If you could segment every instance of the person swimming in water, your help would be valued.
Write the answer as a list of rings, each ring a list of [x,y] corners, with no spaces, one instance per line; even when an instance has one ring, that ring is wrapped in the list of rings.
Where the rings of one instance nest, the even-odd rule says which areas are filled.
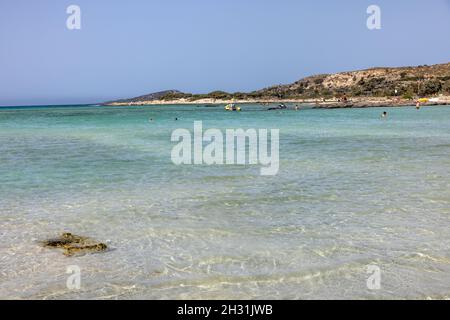
[[[382,115],[381,113],[381,118],[387,118],[387,112],[385,111],[383,111]]]

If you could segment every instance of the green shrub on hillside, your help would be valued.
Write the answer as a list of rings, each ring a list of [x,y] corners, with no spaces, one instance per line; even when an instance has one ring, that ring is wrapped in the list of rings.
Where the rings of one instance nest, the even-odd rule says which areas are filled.
[[[437,94],[442,89],[442,85],[440,81],[438,80],[427,80],[429,81],[425,81],[421,86],[420,84],[419,95],[423,96]]]
[[[443,84],[442,89],[444,92],[445,93],[450,94],[450,80],[448,80]]]

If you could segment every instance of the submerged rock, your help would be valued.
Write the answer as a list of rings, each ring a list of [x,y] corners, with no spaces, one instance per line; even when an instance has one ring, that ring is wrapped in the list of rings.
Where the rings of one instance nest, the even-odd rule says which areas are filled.
[[[44,247],[55,248],[60,248],[64,249],[64,255],[71,256],[77,253],[102,252],[108,248],[106,244],[102,243],[90,238],[76,235],[69,233],[63,233],[60,237],[56,238],[49,239],[42,242]]]

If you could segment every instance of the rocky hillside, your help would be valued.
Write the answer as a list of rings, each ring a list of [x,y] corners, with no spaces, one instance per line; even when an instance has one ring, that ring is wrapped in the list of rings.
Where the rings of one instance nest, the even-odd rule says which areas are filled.
[[[191,102],[202,100],[223,101],[231,100],[249,101],[303,99],[323,99],[338,98],[343,96],[350,97],[400,97],[404,99],[412,99],[416,97],[427,97],[439,94],[450,95],[450,63],[445,64],[427,65],[412,67],[386,68],[377,68],[332,74],[324,74],[307,77],[288,85],[279,85],[248,93],[237,92],[231,93],[216,91],[206,94],[195,94],[185,93],[175,90],[171,90],[154,93],[133,98],[115,101],[107,104],[128,104],[162,101],[176,101],[181,100]]]
[[[177,90],[164,90],[166,91],[162,91],[149,94],[143,95],[137,97],[126,99],[122,99],[114,101],[108,102],[105,104],[114,103],[129,103],[145,101],[152,101],[159,100],[167,96],[174,96],[172,97],[180,96],[180,97],[184,95],[183,93]]]
[[[375,68],[364,70],[311,76],[300,80],[292,84],[276,86],[251,93],[252,96],[287,98],[297,97],[306,98],[328,98],[345,95],[350,96],[371,96],[375,97],[392,96],[401,96],[407,98],[417,96],[428,96],[441,93],[446,94],[450,93],[450,63],[427,66],[393,68]]]

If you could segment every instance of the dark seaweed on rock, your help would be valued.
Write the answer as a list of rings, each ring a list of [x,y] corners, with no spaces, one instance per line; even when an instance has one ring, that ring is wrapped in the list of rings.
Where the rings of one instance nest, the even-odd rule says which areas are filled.
[[[71,256],[77,253],[102,252],[108,248],[106,244],[102,243],[90,238],[76,235],[69,233],[63,233],[60,237],[56,238],[49,239],[42,242],[44,247],[55,248],[60,248],[64,249],[64,255]]]

